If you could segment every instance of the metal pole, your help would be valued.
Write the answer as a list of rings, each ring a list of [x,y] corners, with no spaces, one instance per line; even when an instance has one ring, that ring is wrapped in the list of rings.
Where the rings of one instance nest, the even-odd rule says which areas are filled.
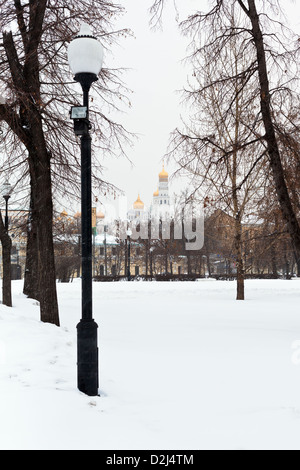
[[[81,195],[82,231],[81,237],[82,249],[82,318],[80,322],[77,326],[78,354],[78,389],[82,392],[89,396],[97,396],[99,386],[98,363],[98,349],[97,332],[98,326],[93,319],[92,290],[92,188],[91,165],[91,137],[88,130],[81,138]],[[81,82],[84,94],[84,105],[88,107],[88,95],[89,87],[84,86]]]
[[[7,233],[8,231],[9,225],[8,208],[8,202],[10,198],[10,196],[4,196],[5,201],[6,203],[5,220],[5,229]]]
[[[89,134],[81,137],[81,189],[82,187],[81,198],[82,224],[82,307],[83,318],[87,320],[92,320],[92,231],[91,188],[91,138]]]
[[[127,280],[130,281],[131,281],[130,264],[131,250],[131,246],[130,237],[128,236],[128,248],[127,265]]]
[[[95,277],[96,269],[96,255],[95,240],[96,234],[95,236],[94,228],[93,231],[93,277]]]

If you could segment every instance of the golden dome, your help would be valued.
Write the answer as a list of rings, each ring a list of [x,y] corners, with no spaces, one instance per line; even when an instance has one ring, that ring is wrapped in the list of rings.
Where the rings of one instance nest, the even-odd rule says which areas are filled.
[[[159,191],[157,188],[157,192],[156,190],[153,194],[154,197],[158,197],[159,195]]]
[[[65,209],[60,215],[62,216],[60,217],[67,217],[68,215],[68,214]]]
[[[139,194],[138,197],[138,198],[133,205],[134,210],[135,209],[144,210],[144,203],[141,201],[140,196]]]
[[[105,217],[104,212],[103,214],[100,210],[97,214],[97,218],[100,219],[102,219],[102,221]]]
[[[165,169],[163,164],[163,168],[162,172],[159,173],[159,179],[168,179],[168,175],[169,176],[167,172],[166,173]]]

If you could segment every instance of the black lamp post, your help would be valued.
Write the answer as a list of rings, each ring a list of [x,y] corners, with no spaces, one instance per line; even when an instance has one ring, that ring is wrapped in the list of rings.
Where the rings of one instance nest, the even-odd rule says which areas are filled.
[[[99,386],[97,325],[93,318],[92,297],[92,200],[91,167],[91,143],[89,113],[89,91],[92,83],[98,80],[98,76],[102,67],[103,57],[103,50],[101,45],[93,35],[90,26],[82,23],[81,29],[77,37],[69,44],[68,57],[70,67],[75,76],[74,80],[80,83],[83,91],[83,106],[71,108],[71,117],[74,121],[74,130],[76,135],[81,137],[81,209],[82,217],[81,240],[82,248],[81,252],[82,266],[82,319],[77,326],[78,348],[78,389],[89,396],[97,396]]]
[[[1,190],[1,192],[6,204],[5,213],[5,227],[7,233],[8,231],[9,226],[8,209],[8,202],[11,196],[12,190],[12,188],[9,182],[5,182],[2,187]]]

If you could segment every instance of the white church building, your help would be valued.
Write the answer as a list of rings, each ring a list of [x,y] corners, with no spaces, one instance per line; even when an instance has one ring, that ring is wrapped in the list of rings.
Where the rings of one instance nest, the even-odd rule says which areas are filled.
[[[164,165],[162,170],[159,174],[159,180],[158,187],[157,191],[153,193],[153,200],[150,211],[151,214],[151,218],[160,218],[164,219],[169,218],[173,215],[172,204],[171,198],[169,192],[169,175],[165,170]]]
[[[149,210],[146,209],[144,203],[141,198],[139,193],[137,200],[133,204],[132,208],[128,212],[127,217],[129,221],[139,220],[140,221],[145,221],[158,218],[161,219],[167,219],[173,216],[173,210],[172,199],[169,193],[169,176],[164,167],[164,165],[162,170],[159,174],[158,189],[153,193],[153,197],[151,205]]]

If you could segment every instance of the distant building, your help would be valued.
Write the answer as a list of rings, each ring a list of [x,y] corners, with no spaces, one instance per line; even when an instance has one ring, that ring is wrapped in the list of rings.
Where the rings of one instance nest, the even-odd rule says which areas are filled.
[[[145,208],[145,204],[144,203],[141,199],[139,194],[137,199],[134,203],[132,209],[128,210],[127,217],[129,221],[147,221],[149,217],[149,213],[148,212]]]
[[[133,204],[132,209],[129,210],[127,214],[127,218],[130,222],[135,221],[146,221],[152,218],[160,218],[165,219],[171,217],[173,214],[172,200],[169,193],[169,176],[164,167],[164,165],[162,171],[159,173],[158,188],[153,194],[152,204],[151,202],[150,210],[147,210],[144,203],[141,199],[140,194],[138,194],[138,198]]]
[[[151,212],[151,218],[163,218],[163,219],[171,217],[173,215],[172,202],[169,192],[169,176],[165,169],[163,165],[163,169],[159,174],[158,190],[153,193],[153,199],[150,212]]]

